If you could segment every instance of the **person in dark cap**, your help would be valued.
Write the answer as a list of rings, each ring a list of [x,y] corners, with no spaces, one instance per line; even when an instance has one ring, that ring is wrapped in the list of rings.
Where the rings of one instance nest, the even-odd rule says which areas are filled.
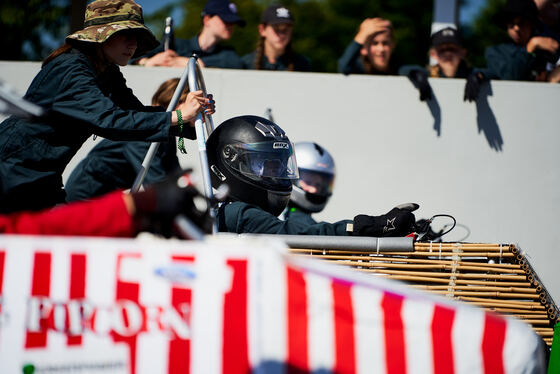
[[[157,46],[157,41],[149,29],[143,24],[142,8],[132,0],[96,0],[86,7],[84,28],[66,37],[66,43],[49,55],[28,89],[24,99],[44,108],[48,114],[37,118],[23,118],[12,116],[1,123],[0,144],[0,212],[8,212],[48,208],[65,201],[65,192],[62,187],[62,174],[66,166],[82,145],[92,134],[115,140],[166,141],[171,134],[195,138],[194,128],[188,126],[182,127],[182,120],[188,122],[207,106],[214,108],[209,99],[203,97],[202,91],[191,92],[190,97],[173,112],[164,112],[157,108],[142,105],[127,86],[119,67],[127,65],[130,59]]]
[[[292,49],[292,37],[294,21],[293,15],[289,9],[281,5],[271,5],[265,9],[261,17],[261,21],[258,27],[260,37],[258,41],[256,50],[242,57],[246,69],[267,70],[309,71],[311,68],[310,60],[306,57],[296,53]]]
[[[432,63],[427,70],[417,65],[405,65],[398,71],[402,75],[407,75],[419,90],[421,98],[431,98],[431,88],[428,82],[428,77],[435,78],[466,78],[467,82],[465,87],[464,96],[464,101],[475,101],[478,96],[481,86],[487,79],[484,73],[479,69],[474,69],[467,64],[466,57],[467,52],[462,43],[462,39],[459,31],[454,27],[446,27],[433,33],[431,37],[431,46],[429,53]]]
[[[430,66],[430,77],[466,78],[472,70],[467,64],[465,60],[466,52],[462,45],[462,40],[459,31],[452,27],[447,27],[434,33],[431,38],[431,47],[429,53],[431,58],[435,63]]]
[[[546,69],[547,62],[556,61],[558,56],[559,43],[551,37],[541,36],[538,26],[538,10],[533,0],[508,0],[497,20],[501,26],[505,28],[512,42],[489,47],[486,50],[485,55],[490,78],[509,80],[530,80],[545,81],[549,79],[549,75]]]
[[[156,50],[133,62],[145,66],[156,66],[185,67],[189,58],[195,53],[200,57],[199,62],[203,66],[209,67],[243,69],[243,62],[233,48],[224,46],[219,43],[231,39],[236,24],[243,27],[246,23],[238,14],[235,4],[227,0],[209,0],[205,5],[202,12],[202,30],[199,34],[188,40],[175,38],[175,49],[164,50],[163,42]]]
[[[483,71],[479,69],[474,69],[467,63],[466,58],[467,52],[462,43],[462,38],[459,31],[455,28],[451,27],[447,27],[434,33],[431,38],[430,58],[436,63],[429,66],[429,73],[430,77],[452,78],[464,78],[467,80],[464,92],[464,101],[472,102],[476,100],[480,91],[482,84],[488,80]]]

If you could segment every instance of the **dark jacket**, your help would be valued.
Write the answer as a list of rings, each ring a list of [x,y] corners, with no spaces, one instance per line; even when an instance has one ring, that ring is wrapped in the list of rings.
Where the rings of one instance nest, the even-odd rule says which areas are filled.
[[[299,207],[293,206],[291,202],[290,202],[287,207],[283,213],[283,220],[289,220],[291,225],[301,225],[302,228],[305,228],[309,226],[317,224],[317,222],[312,218],[311,213],[301,209]]]
[[[343,54],[338,61],[338,72],[345,75],[354,74],[366,74],[366,71],[362,61],[362,57],[360,52],[362,45],[353,40],[347,47]],[[390,67],[388,72],[383,72],[379,71],[370,74],[383,75],[395,75],[398,70],[394,62],[393,56],[390,61]]]
[[[65,196],[62,186],[62,174],[67,164],[90,135],[95,134],[109,139],[124,140],[165,141],[168,137],[172,113],[152,112],[152,107],[144,107],[127,86],[117,66],[111,66],[99,75],[87,57],[80,52],[74,50],[59,56],[43,67],[32,82],[24,98],[49,110],[51,116],[34,120],[24,120],[13,116],[0,123],[0,211],[7,212],[27,209],[36,210],[64,202]]]
[[[178,55],[186,57],[191,57],[193,53],[197,54],[206,67],[228,68],[237,69],[243,69],[243,63],[241,59],[234,49],[230,47],[220,45],[219,43],[213,46],[210,50],[204,51],[201,48],[198,42],[198,35],[188,40],[182,39],[175,39],[175,51]],[[151,57],[156,54],[164,51],[163,45],[162,43],[159,47],[142,57]]]
[[[151,143],[145,142],[125,142],[102,139],[73,170],[64,187],[67,195],[66,200],[71,201],[82,200],[102,195],[114,190],[131,188],[140,170]],[[168,141],[160,144],[144,179],[144,184],[149,185],[163,180],[167,174],[171,173],[180,167],[176,153],[176,145],[175,138],[171,137]]]
[[[485,54],[489,78],[491,79],[514,80],[523,80],[527,81],[534,80],[538,69],[539,61],[535,55],[528,52],[524,47],[511,43],[506,43],[494,46],[491,46],[486,49]]]
[[[287,71],[289,63],[287,60],[286,55],[281,55],[274,64],[270,63],[267,58],[263,56],[262,60],[264,64],[264,70]],[[299,71],[306,72],[311,71],[311,64],[310,60],[306,57],[302,55],[293,53],[294,61],[294,71]],[[255,69],[256,51],[254,51],[248,54],[247,54],[242,57],[243,62],[246,69]]]
[[[219,232],[246,233],[281,234],[306,235],[328,235],[347,236],[346,225],[353,222],[350,220],[345,220],[333,223],[329,223],[323,222],[312,225],[303,225],[298,221],[287,220],[283,221],[259,207],[242,202],[237,201],[221,205],[217,212],[218,228]]]

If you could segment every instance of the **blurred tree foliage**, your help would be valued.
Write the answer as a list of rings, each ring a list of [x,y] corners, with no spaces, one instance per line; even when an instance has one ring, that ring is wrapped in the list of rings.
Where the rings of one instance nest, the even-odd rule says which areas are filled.
[[[59,44],[59,40],[63,40],[69,30],[70,14],[70,1],[66,0],[1,0],[0,5],[0,35],[2,35],[2,47],[0,51],[0,60],[40,60],[50,53],[53,48],[53,44]],[[46,38],[50,38],[51,44]]]
[[[502,43],[509,41],[506,31],[498,25],[496,18],[500,11],[506,3],[506,0],[487,0],[485,5],[470,25],[462,25],[462,30],[465,46],[468,51],[468,59],[471,64],[476,67],[482,67],[486,66],[484,54],[486,47]]]

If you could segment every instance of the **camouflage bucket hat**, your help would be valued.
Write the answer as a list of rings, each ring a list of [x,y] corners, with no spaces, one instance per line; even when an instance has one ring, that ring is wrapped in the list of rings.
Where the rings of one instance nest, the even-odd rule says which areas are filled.
[[[151,50],[157,47],[159,43],[153,34],[144,24],[141,6],[131,0],[97,0],[87,5],[84,22],[84,28],[66,37],[66,41],[70,43],[76,41],[81,42],[98,43],[102,43],[109,39],[114,33],[124,30],[137,30],[137,38],[138,46],[133,58],[138,57]]]

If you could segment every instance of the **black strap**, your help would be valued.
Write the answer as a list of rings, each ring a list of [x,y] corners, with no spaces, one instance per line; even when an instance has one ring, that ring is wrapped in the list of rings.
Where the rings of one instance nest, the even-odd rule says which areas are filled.
[[[120,15],[104,17],[97,18],[84,22],[84,28],[91,26],[102,25],[115,22],[124,21],[136,21],[142,24],[144,24],[142,15],[132,14],[127,14],[125,15]]]

